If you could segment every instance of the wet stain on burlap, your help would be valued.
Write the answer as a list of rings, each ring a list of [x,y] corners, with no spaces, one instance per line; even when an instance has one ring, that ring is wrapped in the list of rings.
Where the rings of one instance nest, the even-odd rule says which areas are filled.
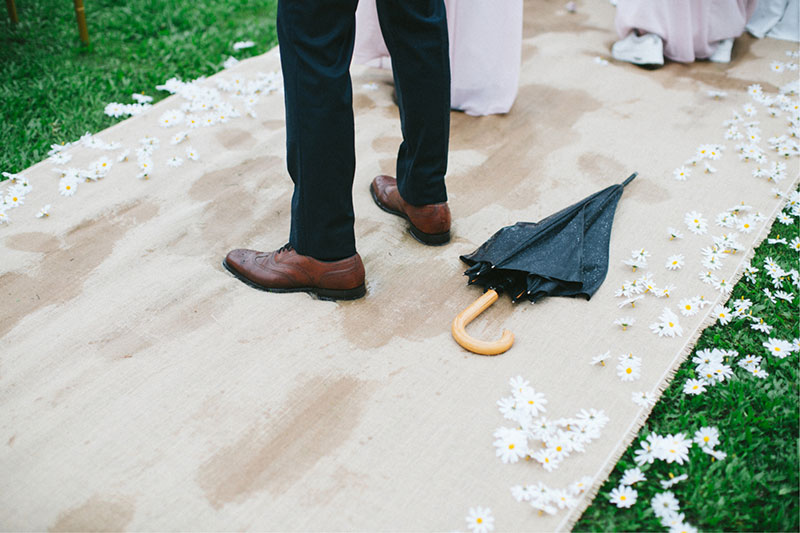
[[[133,518],[135,508],[132,502],[124,498],[118,497],[109,498],[98,496],[94,496],[78,507],[62,512],[49,530],[53,532],[81,531],[86,532],[124,531]]]
[[[90,273],[110,255],[116,243],[131,229],[157,216],[158,209],[156,205],[137,200],[123,205],[105,215],[84,221],[64,235],[61,239],[37,233],[9,237],[5,243],[9,248],[44,253],[41,259],[24,272],[11,272],[0,275],[0,291],[5,303],[0,309],[0,337],[11,330],[21,319],[43,307],[54,304],[62,304],[81,294],[82,288]]]
[[[197,482],[213,508],[219,509],[229,503],[241,502],[262,491],[266,491],[276,496],[285,492],[312,470],[322,458],[331,456],[349,437],[359,423],[363,408],[371,393],[369,383],[347,376],[331,378],[316,377],[298,385],[288,397],[276,414],[254,424],[233,443],[220,449],[201,465],[197,474]]]

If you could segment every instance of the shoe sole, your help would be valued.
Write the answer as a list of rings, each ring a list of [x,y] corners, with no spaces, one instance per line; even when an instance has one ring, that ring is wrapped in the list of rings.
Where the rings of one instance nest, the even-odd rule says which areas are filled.
[[[363,297],[366,293],[365,283],[353,289],[329,289],[314,287],[303,287],[287,289],[275,288],[267,287],[260,285],[245,277],[228,265],[224,258],[221,265],[235,277],[250,287],[267,292],[276,293],[286,293],[305,292],[317,297],[318,299],[326,301],[349,300],[355,300]]]
[[[376,205],[381,209],[386,212],[405,219],[409,224],[409,233],[420,243],[431,246],[442,246],[449,243],[451,236],[450,231],[437,234],[432,234],[424,233],[414,226],[410,219],[405,213],[391,209],[380,202],[374,189],[372,184],[370,184],[370,193]]]

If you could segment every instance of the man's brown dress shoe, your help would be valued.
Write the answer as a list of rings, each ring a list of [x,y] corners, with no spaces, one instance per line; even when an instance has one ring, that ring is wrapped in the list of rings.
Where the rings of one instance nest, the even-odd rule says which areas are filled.
[[[359,254],[337,261],[323,261],[299,254],[288,244],[276,251],[264,253],[252,250],[240,249],[231,251],[223,261],[223,266],[236,277],[245,283],[255,288],[270,292],[309,292],[324,300],[351,300],[363,297],[366,293],[365,284],[365,270]]]
[[[410,234],[422,243],[428,245],[443,245],[449,242],[450,238],[451,215],[447,202],[418,206],[414,206],[406,202],[400,195],[395,178],[384,175],[378,175],[372,182],[370,188],[371,194],[375,202],[382,210],[406,219],[410,224]]]

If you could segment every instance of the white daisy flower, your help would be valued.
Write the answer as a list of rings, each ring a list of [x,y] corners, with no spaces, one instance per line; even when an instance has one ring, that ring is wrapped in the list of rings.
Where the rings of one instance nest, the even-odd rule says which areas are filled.
[[[708,174],[716,173],[717,169],[707,162],[705,162],[704,165],[704,172]]]
[[[730,140],[742,140],[743,136],[736,126],[729,126],[725,133],[725,139]]]
[[[228,69],[233,67],[237,65],[240,61],[238,60],[232,56],[231,56],[226,60],[224,61],[223,66],[224,69]]]
[[[627,299],[620,304],[619,303],[617,307],[622,308],[626,306],[629,305],[633,308],[635,308],[635,306],[636,302],[643,299],[644,298],[643,294],[638,296],[632,297]]]
[[[795,251],[800,252],[800,237],[794,237],[788,244],[789,247]]]
[[[663,287],[654,289],[654,294],[659,298],[665,297],[668,298],[670,297],[670,293],[676,289],[676,286],[672,284],[668,284]]]
[[[126,149],[118,155],[117,160],[117,162],[123,162],[128,161],[129,153],[130,155],[130,150]]]
[[[755,228],[753,221],[751,217],[745,217],[747,218],[740,219],[737,223],[737,229],[744,233],[748,233],[752,232]]]
[[[670,237],[670,240],[682,239],[684,237],[683,233],[676,229],[671,227],[670,226],[667,230],[667,231]]]
[[[66,164],[72,159],[71,155],[64,152],[58,152],[49,157],[49,159],[53,164]]]
[[[547,448],[544,448],[532,454],[531,453],[531,458],[535,460],[541,464],[546,471],[550,472],[558,467],[559,461],[554,454],[553,451]]]
[[[665,264],[665,268],[669,270],[677,270],[683,267],[685,258],[682,254],[677,254],[668,257],[667,261]]]
[[[609,65],[609,61],[606,59],[599,56],[597,56],[592,60],[596,63],[605,66]]]
[[[618,356],[618,361],[623,364],[633,364],[641,367],[642,361],[642,357],[634,356],[632,352],[627,352],[629,353],[624,353]]]
[[[785,68],[785,64],[783,62],[777,61],[772,61],[769,67],[771,71],[777,73],[781,73],[783,72]]]
[[[670,473],[670,480],[661,480],[660,483],[662,488],[666,489],[670,488],[680,482],[688,479],[688,474],[683,474],[678,476],[674,476],[674,475]],[[681,513],[680,518],[681,522],[684,519]]]
[[[631,326],[636,322],[634,318],[630,317],[622,317],[614,321],[614,324],[619,326],[624,330]]]
[[[782,359],[789,355],[793,351],[793,347],[791,343],[782,339],[770,338],[769,340],[762,343],[769,353],[777,358]]]
[[[183,165],[184,161],[183,159],[177,156],[173,156],[173,157],[167,160],[167,165],[174,168],[179,167]]]
[[[668,463],[676,462],[681,465],[688,460],[688,452],[692,445],[692,441],[687,438],[683,433],[678,433],[674,435],[667,435],[664,439],[664,446],[659,448],[660,458]]]
[[[0,225],[10,223],[10,219],[6,211],[3,207],[4,206],[0,206]]]
[[[746,116],[751,117],[755,116],[757,113],[757,111],[754,105],[750,103],[746,103],[748,104],[743,105],[743,111]]]
[[[773,304],[777,303],[777,299],[775,297],[767,287],[763,288],[763,292],[767,297]]]
[[[191,160],[196,161],[197,161],[199,157],[196,151],[191,147],[187,147],[186,150],[186,157]]]
[[[714,308],[713,312],[718,322],[722,325],[727,325],[732,320],[731,311],[726,307],[722,305],[718,305]]]
[[[104,109],[104,113],[109,116],[116,118],[120,117],[126,114],[126,108],[122,103],[113,102],[106,105]]]
[[[490,508],[475,507],[469,509],[469,512],[465,519],[467,523],[467,528],[474,533],[488,533],[494,530],[494,518],[490,509]]]
[[[377,91],[379,88],[377,83],[373,82],[369,83],[366,83],[361,86],[363,90],[370,91]]]
[[[151,103],[153,101],[153,97],[151,96],[146,95],[143,93],[133,93],[130,97],[138,103],[143,104]]]
[[[704,426],[695,432],[693,441],[699,446],[713,448],[720,442],[719,437],[719,430],[715,427]]]
[[[525,387],[520,391],[514,391],[514,397],[517,402],[518,408],[527,410],[533,418],[547,411],[545,406],[548,402],[544,395],[544,394],[536,392],[532,387]]]
[[[774,326],[765,323],[762,318],[758,319],[753,321],[750,325],[751,329],[759,331],[766,334],[770,334]]]
[[[77,190],[77,183],[78,183],[76,179],[68,176],[60,179],[59,182],[59,191],[62,196],[70,196],[74,195]]]
[[[691,174],[691,170],[683,166],[678,168],[673,171],[673,176],[676,180],[681,181],[686,181]]]
[[[794,295],[788,292],[781,290],[777,290],[774,294],[775,297],[784,300],[788,302],[792,302],[794,297]]]
[[[749,355],[745,355],[743,359],[742,359],[737,363],[740,367],[744,368],[761,365],[760,364],[763,358],[760,356]]]
[[[500,458],[503,463],[515,463],[520,459],[528,455],[528,450],[527,433],[520,429],[513,428],[501,427],[495,431],[494,436],[496,439],[493,444],[496,448],[496,455]]]
[[[610,351],[605,352],[605,353],[594,356],[590,362],[591,365],[598,365],[605,366],[605,362],[610,356]]]
[[[752,96],[757,96],[763,94],[763,91],[761,85],[757,84],[753,84],[749,86],[748,85],[747,92]]]
[[[552,492],[552,496],[553,500],[559,509],[571,509],[577,505],[578,501],[564,489],[554,489]]]
[[[577,481],[569,485],[567,490],[574,496],[578,496],[587,490],[591,486],[593,482],[593,478],[590,476],[585,476]]]
[[[723,98],[727,96],[727,92],[718,90],[708,90],[707,93],[708,96],[713,99],[719,99]]]
[[[610,502],[617,506],[619,508],[628,508],[634,505],[637,501],[638,493],[636,490],[624,485],[620,485],[620,486],[612,490],[609,496]]]
[[[755,283],[755,276],[759,271],[758,267],[748,266],[744,269],[744,275],[748,282],[753,283]]]
[[[687,316],[693,316],[699,312],[699,306],[697,302],[697,297],[693,298],[686,298],[681,300],[679,304],[679,308],[682,315]]]
[[[631,397],[632,401],[641,407],[649,407],[655,404],[656,400],[652,392],[632,392]]]
[[[641,364],[636,364],[632,361],[628,362],[620,362],[616,368],[618,377],[624,382],[633,381],[639,379],[641,376]]]
[[[51,206],[51,204],[46,204],[46,205],[42,207],[36,215],[35,214],[36,218],[43,218],[48,217],[50,212]]]
[[[733,288],[731,284],[728,280],[722,278],[712,282],[712,286],[716,289],[720,291],[723,295],[728,294]]]
[[[645,481],[648,479],[646,477],[638,467],[626,469],[620,481],[621,484],[627,486],[631,486],[638,482]]]
[[[624,265],[632,267],[632,271],[635,272],[639,267],[643,268],[647,266],[647,262],[637,257],[638,258],[626,259],[622,260]]]
[[[170,142],[172,145],[176,145],[184,141],[187,137],[189,133],[185,131],[181,131],[172,136]]]
[[[153,164],[151,159],[143,158],[138,161],[137,165],[139,169],[142,173],[149,174],[152,170]]]
[[[634,460],[638,466],[642,466],[645,464],[653,464],[656,458],[656,452],[663,444],[663,438],[654,433],[650,433],[646,438],[646,439],[640,442],[640,449],[636,450]]]
[[[701,213],[694,211],[685,214],[684,220],[689,230],[696,234],[705,234],[707,231],[707,220],[703,217]]]
[[[142,145],[151,149],[156,149],[159,147],[160,143],[159,139],[156,137],[145,136],[138,142]]]
[[[794,220],[793,218],[785,213],[781,212],[777,217],[777,221],[785,225],[789,225],[793,224]]]
[[[706,392],[706,388],[707,383],[703,380],[695,379],[688,379],[683,388],[683,393],[691,395],[697,395]]]
[[[665,492],[656,494],[651,500],[651,507],[655,515],[660,518],[671,515],[678,512],[680,508],[679,502],[671,491],[667,491]]]
[[[710,447],[701,447],[702,451],[712,456],[716,460],[723,460],[727,457],[727,453],[722,451],[716,450]]]
[[[768,244],[782,244],[787,245],[788,243],[785,238],[780,238],[782,237],[778,236],[775,238],[768,238],[767,240]]]
[[[254,47],[255,45],[256,44],[252,41],[249,40],[245,41],[241,41],[235,42],[232,46],[234,50],[239,50]]]

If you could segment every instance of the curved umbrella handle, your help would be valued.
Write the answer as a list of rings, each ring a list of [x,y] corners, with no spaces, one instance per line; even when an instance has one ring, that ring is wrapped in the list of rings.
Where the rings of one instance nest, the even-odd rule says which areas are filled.
[[[490,289],[468,307],[456,316],[452,324],[452,334],[457,343],[469,351],[482,355],[498,355],[508,350],[512,345],[514,341],[514,334],[505,328],[499,340],[492,342],[483,341],[475,339],[468,334],[465,330],[466,326],[474,319],[494,303],[498,298],[498,293]]]

